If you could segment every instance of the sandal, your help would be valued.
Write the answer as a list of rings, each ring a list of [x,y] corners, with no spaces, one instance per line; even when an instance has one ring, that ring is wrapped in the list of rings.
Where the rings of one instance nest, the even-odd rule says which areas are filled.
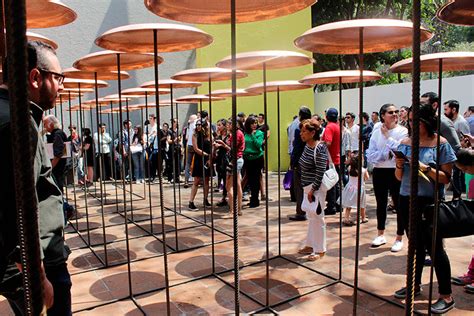
[[[344,219],[343,221],[343,225],[346,226],[351,227],[349,226],[354,226],[355,224],[353,220],[349,219]]]
[[[305,247],[298,250],[298,253],[301,254],[311,254],[313,252],[313,248],[308,246],[305,246]]]
[[[325,254],[326,253],[322,252],[320,253],[313,253],[308,256],[307,260],[310,261],[315,261],[323,258]]]
[[[366,217],[365,217],[361,219],[361,223],[366,223],[370,220]]]

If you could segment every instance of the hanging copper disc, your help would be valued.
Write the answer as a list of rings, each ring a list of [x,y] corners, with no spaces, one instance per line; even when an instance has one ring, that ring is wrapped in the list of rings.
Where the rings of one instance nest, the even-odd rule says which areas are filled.
[[[266,82],[266,88],[264,88],[264,82],[260,83],[254,84],[245,89],[246,91],[256,93],[263,93],[265,89],[268,92],[285,91],[289,91],[307,89],[313,87],[309,84],[302,84],[295,80],[286,80],[284,81],[272,81]]]
[[[149,107],[147,108],[152,109],[156,108],[156,104],[154,103],[149,103],[147,104],[141,103],[139,104],[133,105],[140,108],[144,108]],[[166,99],[164,100],[160,100],[160,107],[170,106],[171,104],[171,103],[170,99]]]
[[[437,17],[441,20],[448,23],[459,25],[470,26],[474,26],[474,1],[470,0],[448,0],[446,4],[439,9],[437,13]]]
[[[371,53],[387,51],[408,47],[412,45],[413,23],[411,22],[391,19],[359,19],[330,23],[314,27],[295,39],[294,44],[299,48],[308,51],[325,54],[359,54],[359,30],[363,28],[363,53]],[[421,26],[421,43],[431,38],[432,34]]]
[[[110,30],[98,37],[95,41],[96,45],[105,49],[137,53],[150,53],[154,52],[154,30],[157,30],[157,47],[159,52],[173,52],[190,50],[207,46],[213,42],[212,36],[192,26],[166,23],[146,23],[142,24],[135,24],[118,27]]]
[[[81,70],[94,71],[113,71],[117,70],[117,54],[120,54],[120,58],[121,70],[130,70],[146,68],[154,65],[154,58],[153,54],[126,53],[107,50],[89,54],[75,61],[73,67]],[[159,64],[163,62],[163,58],[159,56],[158,59]]]
[[[82,91],[82,88],[94,88],[96,87],[95,80],[83,79],[79,79],[65,78],[63,84],[64,88],[79,88],[79,84]],[[110,85],[106,82],[98,79],[97,83],[97,87],[100,88],[104,88],[109,86]]]
[[[57,0],[26,0],[26,10],[27,28],[46,28],[59,26],[71,23],[77,18],[77,14],[69,7]]]
[[[171,88],[171,86],[174,88],[192,88],[201,86],[202,84],[198,82],[186,81],[177,80],[171,79],[160,79],[158,84],[160,89],[161,88]],[[154,88],[155,86],[155,82],[153,79],[152,81],[148,81],[139,86],[145,88]]]
[[[171,77],[172,79],[179,80],[206,82],[210,79],[212,81],[223,81],[232,79],[232,70],[221,68],[214,67],[212,68],[200,68],[184,70],[177,73]],[[237,79],[244,78],[248,76],[248,74],[242,71],[238,70],[237,69],[236,74]]]
[[[175,102],[178,103],[191,103],[208,102],[210,98],[212,102],[217,101],[221,101],[226,99],[222,97],[213,97],[209,98],[209,96],[205,95],[194,94],[192,95],[188,95],[177,98],[176,98]]]
[[[121,98],[122,101],[131,100],[143,97],[140,95],[126,95],[128,96],[122,95]],[[117,94],[110,94],[112,95],[108,95],[104,97],[103,98],[103,99],[110,100],[119,100],[119,95]]]
[[[58,48],[58,44],[54,41],[42,35],[28,31],[27,32],[26,34],[28,42],[29,41],[37,41],[45,43],[49,45],[55,50],[59,49]]]
[[[340,78],[342,83],[355,83],[360,82],[360,70],[339,70],[337,71],[333,71],[321,72],[306,76],[302,79],[298,81],[301,83],[308,84],[336,84],[340,82]],[[378,80],[383,77],[377,73],[372,71],[363,70],[363,81],[373,81]]]
[[[141,108],[136,106],[137,105],[129,105],[128,107],[128,111],[131,112],[138,110],[142,109]]]
[[[439,72],[439,61],[443,59],[443,71],[463,71],[474,70],[474,52],[447,52],[443,53],[438,53],[422,55],[420,57],[420,68],[422,72]],[[398,62],[391,66],[390,70],[395,73],[411,73],[412,69],[412,57]]]
[[[99,98],[96,102],[96,99],[93,99],[82,102],[82,104],[83,104],[87,105],[91,107],[95,107],[97,103],[100,106],[109,106],[111,101],[103,98]]]
[[[154,88],[143,88],[139,87],[137,88],[133,88],[122,90],[122,95],[138,95],[143,97],[146,95],[155,95],[156,91]],[[162,95],[166,94],[170,94],[170,89],[162,88],[159,89],[159,94]]]
[[[84,96],[84,93],[72,92],[71,92],[62,91],[58,93],[58,95],[67,97],[64,99],[67,100],[68,100],[68,97],[71,96],[71,100],[77,98],[79,95]],[[59,101],[59,97],[57,100]]]
[[[265,51],[257,51],[241,53],[236,54],[236,68],[244,70],[262,70],[264,63],[267,69],[278,69],[301,66],[310,64],[315,60],[301,53],[290,51],[267,50]],[[219,61],[216,65],[217,67],[231,69],[231,55]]]
[[[87,79],[94,80],[95,75],[95,71],[86,71],[80,70],[72,67],[64,70],[63,71],[63,75],[64,75],[68,78],[83,79]],[[101,71],[97,72],[97,79],[100,80],[117,80],[117,71]],[[129,73],[125,71],[121,71],[121,80],[129,79],[130,77]]]
[[[79,93],[83,94],[86,93],[94,92],[95,90],[91,88],[83,88],[79,89],[76,87],[74,88],[64,88],[60,91],[66,94],[69,93],[69,92],[78,94]]]
[[[159,16],[169,19],[188,23],[207,24],[223,24],[231,22],[230,1],[225,0],[144,0],[145,6],[152,12]],[[291,14],[304,9],[314,4],[317,0],[252,0],[240,0],[236,2],[236,22],[240,23],[266,20]]]
[[[232,89],[218,89],[220,90],[215,90],[211,92],[211,95],[214,97],[225,97],[223,98],[232,97],[234,94],[232,93]],[[237,97],[256,96],[261,95],[261,93],[250,92],[245,90],[246,89],[236,89],[236,93],[235,94]]]

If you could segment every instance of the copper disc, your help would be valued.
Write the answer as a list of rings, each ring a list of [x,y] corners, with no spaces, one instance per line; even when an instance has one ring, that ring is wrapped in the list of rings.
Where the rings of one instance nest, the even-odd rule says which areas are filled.
[[[146,68],[154,65],[154,58],[153,54],[126,53],[107,50],[89,54],[75,61],[73,67],[81,70],[96,71],[112,71],[117,70],[117,54],[120,54],[120,62],[121,70],[130,70]],[[164,58],[158,57],[158,62],[162,63]]]
[[[26,2],[27,28],[45,28],[59,26],[71,23],[77,18],[77,14],[70,8],[64,4],[57,0],[27,0]]]
[[[141,98],[143,96],[139,95],[130,95],[124,96],[126,95],[121,95],[121,100],[124,101],[129,100],[129,101],[137,98]],[[108,95],[102,98],[106,99],[119,100],[119,94],[110,94],[112,95]]]
[[[186,81],[177,80],[171,79],[160,79],[158,83],[159,88],[171,88],[171,86],[174,88],[192,88],[201,86],[202,84],[198,82]],[[148,81],[139,86],[145,88],[154,88],[155,86],[155,82],[153,79],[152,81]]]
[[[461,71],[474,70],[474,52],[447,52],[443,53],[428,54],[420,56],[421,70],[423,72],[439,72],[439,62],[442,58],[443,62],[443,71]],[[390,70],[395,73],[411,73],[412,69],[412,58],[408,58],[398,62],[391,66]]]
[[[266,50],[268,51],[257,51],[241,53],[236,54],[236,68],[244,70],[262,70],[264,63],[267,69],[278,69],[301,66],[309,64],[313,62],[313,59],[301,53],[290,51]],[[231,55],[219,61],[216,65],[217,67],[231,69]]]
[[[302,84],[295,80],[288,80],[284,81],[272,81],[266,82],[266,91],[268,92],[285,91],[289,91],[307,89],[313,87],[309,84]],[[254,84],[245,89],[246,91],[256,93],[264,93],[264,86],[263,82],[261,83]]]
[[[85,71],[74,68],[71,67],[64,70],[63,69],[63,74],[68,78],[83,79],[87,79],[94,80],[95,75],[95,71]],[[117,80],[117,71],[101,71],[97,72],[97,79],[100,80]],[[129,73],[125,71],[121,71],[121,80],[129,79],[130,77]]]
[[[146,95],[155,95],[156,92],[155,89],[151,88],[144,88],[138,87],[140,88],[133,88],[122,90],[122,95],[138,95],[143,97]],[[162,95],[166,94],[170,94],[170,89],[162,88],[159,89],[159,94]]]
[[[363,53],[371,53],[387,51],[408,47],[412,44],[413,22],[389,19],[358,19],[324,24],[311,29],[295,39],[294,43],[298,48],[316,53],[329,54],[359,54],[359,30],[363,28],[363,40],[364,44]],[[429,39],[433,36],[429,31],[422,27],[421,30],[421,43]]]
[[[135,24],[118,27],[110,30],[101,35],[95,40],[95,44],[105,49],[137,53],[154,53],[154,30],[157,30],[157,44],[159,52],[173,52],[190,50],[207,46],[213,42],[212,36],[192,26],[166,23],[147,23],[143,24]]]
[[[99,98],[96,102],[96,99],[93,99],[82,102],[82,104],[85,104],[91,107],[95,107],[98,102],[99,106],[109,106],[111,101],[103,98]]]
[[[79,93],[83,94],[86,93],[94,92],[95,90],[91,88],[82,88],[81,86],[81,89],[77,88],[65,88],[60,91],[66,93],[70,93],[69,92],[78,94]]]
[[[230,1],[226,0],[144,0],[145,6],[152,12],[159,16],[169,19],[184,22],[202,24],[219,24],[230,23],[231,16],[230,7]],[[252,0],[240,0],[236,2],[236,22],[239,23],[266,20],[291,14],[304,9],[314,4],[317,0]]]
[[[209,96],[205,95],[194,94],[192,95],[188,95],[177,98],[176,98],[175,102],[178,103],[191,103],[208,102],[210,98],[211,100],[212,101],[221,101],[226,99],[222,97],[213,97],[209,98]]]
[[[470,0],[448,0],[446,4],[438,10],[437,15],[439,19],[448,23],[459,25],[470,26],[474,26],[474,1]]]
[[[195,81],[202,82],[206,82],[210,79],[212,81],[217,81],[232,80],[232,70],[221,68],[214,67],[212,68],[200,68],[184,70],[177,73],[171,77],[172,79],[179,80]],[[242,71],[237,70],[236,73],[237,79],[244,78],[248,76],[248,74]]]
[[[84,88],[95,88],[95,80],[83,79],[79,79],[65,78],[63,84],[64,88],[79,88],[79,85],[81,89]],[[110,85],[106,82],[98,79],[97,84],[98,88],[104,88],[109,86]]]
[[[79,95],[84,96],[84,93],[79,94],[78,92],[68,92],[62,91],[58,93],[58,95],[67,97],[71,96],[71,99],[74,99],[78,97]]]
[[[231,97],[235,94],[232,93],[232,89],[218,89],[220,90],[215,90],[211,92],[211,95],[214,97],[225,97],[223,98]],[[244,89],[236,89],[236,91],[235,95],[238,97],[253,96],[257,96],[261,94],[262,93],[249,92]]]
[[[156,108],[156,103],[150,103],[146,104],[143,103],[139,104],[134,105],[141,108],[147,108],[145,107],[152,108],[150,109]],[[160,104],[159,102],[160,107],[169,106],[171,105],[171,103],[170,99],[166,99],[164,100],[160,100]]]
[[[302,83],[307,84],[335,84],[339,83],[340,78],[342,83],[355,83],[360,81],[360,70],[340,70],[338,71],[333,71],[321,72],[306,76],[298,82]],[[372,71],[363,70],[363,81],[373,81],[378,80],[383,77],[377,73]]]
[[[37,41],[45,43],[49,45],[56,50],[58,49],[58,44],[52,40],[42,35],[28,31],[27,32],[26,34],[28,42],[29,41]]]

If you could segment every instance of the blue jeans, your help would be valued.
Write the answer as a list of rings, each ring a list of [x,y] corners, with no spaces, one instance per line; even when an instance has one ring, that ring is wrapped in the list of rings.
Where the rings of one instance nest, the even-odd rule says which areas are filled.
[[[45,267],[46,274],[53,287],[54,295],[54,304],[47,312],[47,316],[68,316],[72,315],[71,308],[71,290],[72,282],[67,268],[67,264],[64,263],[57,266]],[[23,295],[18,295],[14,298],[8,298],[9,303],[16,316],[22,316],[26,314],[24,310],[24,302]]]
[[[136,180],[142,180],[144,179],[144,175],[143,152],[132,153],[132,159],[134,170],[134,175]]]

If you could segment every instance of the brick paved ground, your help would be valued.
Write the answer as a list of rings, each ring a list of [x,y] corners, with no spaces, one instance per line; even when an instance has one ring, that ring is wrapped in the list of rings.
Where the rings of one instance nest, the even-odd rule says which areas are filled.
[[[133,221],[128,224],[129,244],[125,242],[125,224],[122,204],[114,205],[115,187],[109,184],[107,188],[107,204],[104,208],[105,237],[108,244],[104,247],[104,232],[98,200],[91,197],[88,204],[89,226],[84,218],[78,220],[79,235],[71,226],[67,230],[66,238],[73,251],[68,263],[73,281],[72,299],[74,312],[78,315],[143,315],[130,298],[128,285],[127,246],[130,250],[131,290],[136,301],[148,315],[163,315],[166,309],[164,285],[163,242],[157,184],[152,185],[153,218],[150,222],[149,200],[142,198],[149,195],[142,185],[134,185],[133,207]],[[203,211],[191,212],[186,209],[190,189],[181,189],[182,213],[175,217],[173,212],[166,210],[165,228],[167,243],[171,306],[172,314],[214,315],[234,313],[233,273],[226,271],[233,267],[232,219],[226,214],[225,208],[215,208],[213,237],[211,233],[210,214],[208,210],[205,225]],[[339,276],[339,216],[327,216],[328,238],[328,252],[324,258],[315,262],[309,262],[296,252],[306,234],[306,222],[289,222],[286,217],[294,212],[294,204],[289,201],[289,193],[281,190],[281,241],[279,237],[277,191],[277,176],[270,174],[269,227],[269,252],[271,259],[269,263],[269,304],[275,305],[274,310],[284,315],[352,315],[352,288],[344,283],[335,281]],[[361,225],[359,256],[359,287],[371,293],[377,294],[380,298],[360,292],[358,298],[358,315],[402,315],[403,309],[387,302],[404,303],[392,297],[393,292],[405,284],[406,249],[396,254],[389,251],[395,236],[396,214],[388,214],[387,233],[388,244],[377,249],[370,249],[370,242],[376,236],[375,202],[369,182],[367,205],[370,222]],[[243,313],[261,309],[267,299],[265,288],[266,265],[262,260],[266,256],[265,237],[265,209],[264,205],[255,209],[244,209],[239,221],[239,263],[245,266],[240,272],[242,296],[239,302]],[[454,275],[464,274],[472,254],[472,237],[446,240],[446,245]],[[342,280],[349,284],[354,281],[355,227],[343,227],[342,232]],[[473,296],[464,292],[462,287],[453,287],[456,308],[449,315],[472,315],[474,311]],[[423,295],[416,300],[416,308],[426,314],[428,296],[429,268],[425,268],[423,279]],[[172,184],[164,184],[164,207],[174,208]],[[0,315],[11,315],[7,303],[0,298]],[[85,214],[84,193],[77,191],[81,213]],[[201,208],[199,193],[195,204]],[[109,267],[105,268],[105,250]],[[220,193],[216,193],[215,202],[220,198]],[[210,246],[213,238],[216,246]],[[150,235],[150,227],[155,235]],[[212,265],[214,252],[214,270]],[[127,212],[130,220],[132,214]]]

